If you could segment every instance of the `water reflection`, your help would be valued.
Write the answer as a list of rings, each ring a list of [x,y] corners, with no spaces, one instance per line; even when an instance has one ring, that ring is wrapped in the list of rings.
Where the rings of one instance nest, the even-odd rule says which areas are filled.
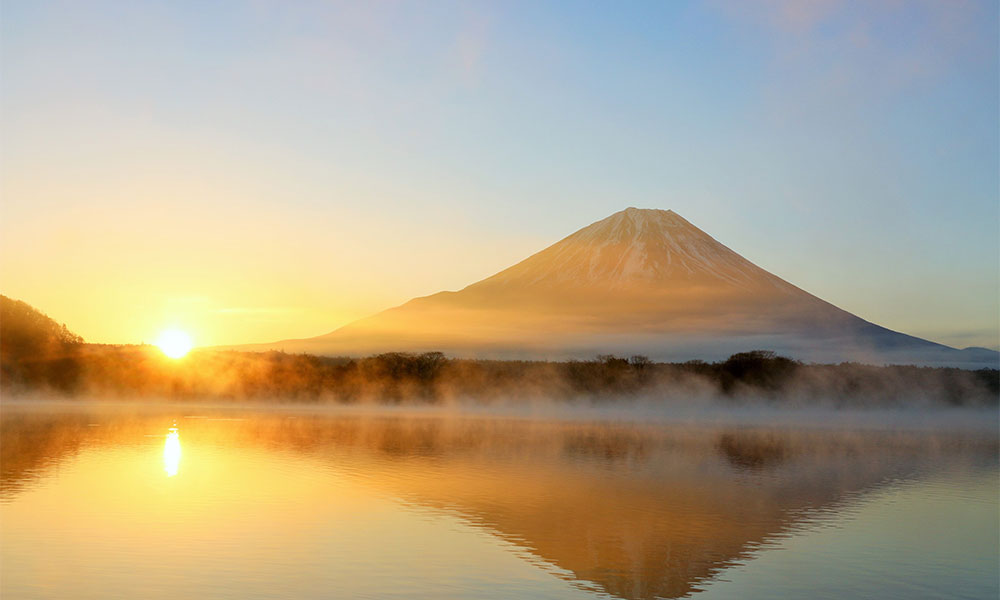
[[[164,469],[168,478],[177,475],[181,457],[181,447],[179,437],[179,430],[175,427],[171,427],[167,435],[163,452],[163,459]]]
[[[247,571],[286,568],[297,577],[329,578],[339,551],[349,560],[367,544],[374,545],[373,560],[356,577],[378,580],[389,561],[377,539],[349,542],[322,530],[330,523],[356,523],[364,531],[384,531],[386,521],[399,531],[418,527],[412,515],[368,516],[362,508],[383,497],[423,511],[454,517],[513,546],[554,575],[584,588],[627,599],[680,598],[697,591],[725,568],[746,560],[762,547],[816,519],[840,511],[848,500],[898,481],[915,480],[934,472],[972,473],[996,471],[996,436],[772,430],[725,427],[654,427],[635,424],[571,423],[484,419],[351,417],[269,412],[234,421],[232,411],[184,421],[186,448],[197,449],[198,461],[186,463],[184,477],[170,484],[170,494],[158,494],[163,477],[142,487],[127,477],[133,455],[148,474],[150,458],[159,450],[146,435],[166,428],[179,415],[142,411],[108,414],[6,411],[0,426],[0,499],[9,504],[35,487],[50,489],[59,503],[58,484],[92,486],[106,491],[101,499],[67,490],[66,503],[85,496],[93,505],[87,519],[117,501],[116,494],[150,493],[115,507],[148,536],[157,535],[160,544],[178,531],[206,531],[223,552],[204,547],[204,561],[227,562],[229,549],[243,547],[246,524],[275,527],[259,533],[274,544],[275,554],[247,567],[248,556],[232,557],[234,570]],[[167,477],[177,475],[181,454],[179,431],[172,426],[161,451]],[[44,528],[45,510],[63,510],[20,503],[18,514]],[[197,553],[199,539],[188,537],[175,543]],[[440,577],[441,565],[423,564],[428,576]],[[73,471],[52,468],[77,455]],[[178,560],[164,546],[165,557],[150,557],[150,562]],[[299,509],[303,497],[315,497],[315,504]]]

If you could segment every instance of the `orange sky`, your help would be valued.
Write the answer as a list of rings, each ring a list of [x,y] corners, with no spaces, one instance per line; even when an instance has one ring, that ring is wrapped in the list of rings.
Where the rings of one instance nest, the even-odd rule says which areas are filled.
[[[232,5],[14,2],[5,2],[0,34],[3,103],[0,107],[0,293],[31,303],[92,342],[139,343],[172,326],[189,330],[197,345],[263,342],[323,334],[352,320],[439,290],[456,290],[513,264],[582,227],[630,206],[674,210],[755,264],[850,312],[886,327],[956,346],[1000,345],[1000,209],[997,165],[1000,148],[996,3],[819,3],[808,10],[784,0],[748,12],[740,2],[630,4],[627,8],[510,2],[474,5],[316,2]]]
[[[35,205],[21,212],[18,205],[6,206],[0,258],[4,294],[33,304],[89,341],[113,343],[153,342],[162,329],[170,327],[189,331],[196,345],[250,343],[322,334],[348,322],[409,299],[412,295],[436,292],[443,285],[459,287],[505,266],[541,240],[520,241],[514,235],[505,252],[477,246],[457,228],[451,240],[442,240],[434,230],[393,233],[407,227],[392,215],[377,223],[368,215],[332,210],[302,214],[264,203],[211,202],[214,197],[239,194],[240,190],[177,189],[161,178],[142,184],[106,182],[76,191],[67,207],[67,190],[49,190],[35,184],[29,189],[8,188],[8,192],[37,199]],[[456,251],[460,244],[469,244],[465,251]],[[48,204],[57,210],[37,209]]]

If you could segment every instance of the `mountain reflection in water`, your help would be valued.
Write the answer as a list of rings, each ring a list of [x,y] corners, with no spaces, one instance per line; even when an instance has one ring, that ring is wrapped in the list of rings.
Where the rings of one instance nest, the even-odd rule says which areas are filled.
[[[841,506],[845,501],[894,481],[918,478],[937,471],[988,471],[996,468],[997,436],[885,432],[856,433],[705,426],[680,426],[447,417],[329,415],[274,411],[244,413],[188,407],[113,411],[78,409],[54,411],[5,407],[0,432],[0,502],[9,507],[22,495],[59,477],[60,467],[91,453],[159,444],[159,476],[182,481],[187,470],[223,454],[256,451],[287,454],[324,465],[317,477],[335,477],[405,505],[456,517],[511,544],[541,566],[581,587],[626,599],[680,598],[700,589],[719,572],[752,556],[757,550]],[[266,485],[244,473],[219,469],[185,492],[192,503],[215,488]],[[115,470],[114,458],[107,452],[102,468]],[[185,467],[178,470],[183,438]]]

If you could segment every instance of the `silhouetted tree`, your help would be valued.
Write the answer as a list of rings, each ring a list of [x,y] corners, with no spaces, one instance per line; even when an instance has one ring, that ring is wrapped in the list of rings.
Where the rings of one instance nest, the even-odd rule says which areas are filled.
[[[776,355],[773,351],[759,350],[748,351],[730,356],[721,366],[721,386],[723,391],[727,393],[732,392],[737,383],[767,391],[777,390],[795,371],[800,364],[796,361]]]

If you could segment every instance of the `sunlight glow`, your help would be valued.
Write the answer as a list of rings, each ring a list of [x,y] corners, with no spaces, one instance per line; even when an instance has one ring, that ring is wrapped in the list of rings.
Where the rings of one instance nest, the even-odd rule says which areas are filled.
[[[192,349],[192,341],[189,335],[181,330],[172,330],[163,331],[156,343],[166,356],[176,359],[183,357]]]
[[[181,454],[181,448],[179,438],[179,433],[176,427],[171,427],[166,439],[163,453],[164,469],[168,477],[173,477],[178,473]]]

